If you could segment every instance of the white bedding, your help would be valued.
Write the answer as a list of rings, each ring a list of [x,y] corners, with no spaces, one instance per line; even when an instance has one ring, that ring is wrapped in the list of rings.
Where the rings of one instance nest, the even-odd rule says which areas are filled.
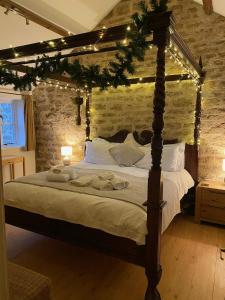
[[[147,215],[144,210],[130,203],[125,202],[109,198],[105,198],[97,196],[53,189],[49,187],[42,187],[33,185],[17,183],[9,183],[4,186],[5,198],[5,204],[31,212],[40,214],[47,217],[55,219],[64,220],[72,223],[79,224],[93,228],[100,229],[106,232],[114,235],[128,238],[135,241],[139,245],[145,244],[145,236],[147,232],[146,223]],[[163,198],[167,203],[163,210],[162,231],[165,231],[176,214],[180,213],[180,200],[195,183],[186,169],[178,172],[163,172]],[[148,170],[132,167],[120,167],[116,165],[96,165],[85,162],[81,162],[75,165],[80,168],[107,169],[113,171],[117,171],[139,177],[148,177]]]

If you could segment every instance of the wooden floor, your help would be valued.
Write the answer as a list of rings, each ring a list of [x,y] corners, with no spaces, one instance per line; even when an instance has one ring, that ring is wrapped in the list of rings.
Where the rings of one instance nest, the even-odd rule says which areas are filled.
[[[46,275],[52,279],[52,283],[54,300],[143,300],[146,286],[146,281],[143,268],[138,267],[104,255],[78,248],[25,231],[11,226],[7,226],[8,255],[10,260]],[[194,223],[191,217],[178,216],[163,236],[162,247],[162,256],[163,276],[160,285],[160,292],[163,300],[179,299],[184,300],[225,300],[225,262],[220,259],[219,246],[225,246],[225,228],[208,225],[199,225]]]

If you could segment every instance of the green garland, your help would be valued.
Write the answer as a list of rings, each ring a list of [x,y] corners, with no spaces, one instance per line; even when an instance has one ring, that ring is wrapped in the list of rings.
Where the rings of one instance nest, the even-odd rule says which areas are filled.
[[[62,74],[65,72],[69,74],[73,82],[79,87],[84,87],[91,89],[95,86],[99,86],[102,90],[107,89],[108,86],[118,87],[120,85],[124,85],[129,86],[129,81],[125,73],[134,74],[135,70],[134,64],[134,60],[143,61],[149,44],[146,39],[149,29],[148,17],[153,13],[159,13],[167,10],[167,4],[168,0],[150,0],[152,11],[149,11],[144,1],[141,1],[139,4],[142,14],[135,13],[132,17],[132,23],[131,30],[127,32],[126,38],[129,39],[129,47],[117,42],[118,53],[115,54],[115,59],[109,62],[109,67],[101,69],[99,65],[95,64],[88,66],[82,65],[77,59],[73,63],[69,63],[68,58],[61,58],[61,53],[57,54],[54,58],[46,61],[42,61],[38,58],[34,67],[29,69],[28,73],[22,76],[10,70],[5,66],[0,67],[0,85],[13,85],[15,90],[31,90],[32,86],[37,86],[38,80],[46,80],[50,74]],[[45,54],[43,57],[48,58]]]

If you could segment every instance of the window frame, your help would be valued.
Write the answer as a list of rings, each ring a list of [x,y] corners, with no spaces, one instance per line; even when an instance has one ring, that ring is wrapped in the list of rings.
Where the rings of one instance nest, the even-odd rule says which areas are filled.
[[[25,120],[24,116],[25,110],[25,103],[23,99],[18,94],[18,98],[10,99],[7,97],[0,97],[0,104],[4,104],[3,103],[12,105],[13,117],[13,121],[14,137],[14,143],[10,144],[4,144],[3,137],[3,133],[2,136],[2,147],[5,148],[24,147],[25,147],[26,143],[26,140],[25,135],[26,137],[25,128]],[[20,127],[19,120],[19,114],[21,114],[22,113],[22,123]],[[20,128],[24,132],[19,133]],[[22,105],[22,111],[18,111],[21,110],[21,106],[19,105]],[[4,120],[3,118],[3,122],[4,124]],[[7,123],[10,124],[12,123]]]

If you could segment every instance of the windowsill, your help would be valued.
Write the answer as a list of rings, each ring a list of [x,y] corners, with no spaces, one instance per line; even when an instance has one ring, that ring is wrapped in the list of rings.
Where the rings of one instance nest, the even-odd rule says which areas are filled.
[[[26,151],[25,148],[25,146],[17,145],[18,144],[15,144],[11,145],[4,145],[2,148],[2,150],[3,152],[8,150],[9,149],[18,150],[22,151]]]

